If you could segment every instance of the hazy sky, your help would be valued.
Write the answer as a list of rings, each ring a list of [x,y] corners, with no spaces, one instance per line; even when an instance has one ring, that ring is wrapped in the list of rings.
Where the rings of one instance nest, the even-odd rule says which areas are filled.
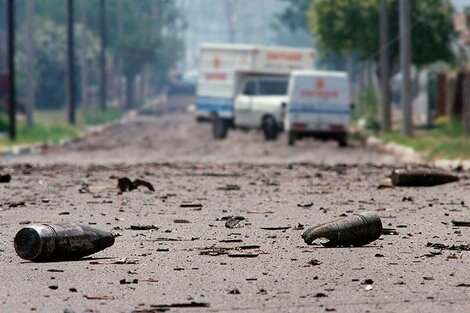
[[[463,8],[467,6],[470,6],[470,0],[453,0],[453,2],[457,9],[461,10]]]

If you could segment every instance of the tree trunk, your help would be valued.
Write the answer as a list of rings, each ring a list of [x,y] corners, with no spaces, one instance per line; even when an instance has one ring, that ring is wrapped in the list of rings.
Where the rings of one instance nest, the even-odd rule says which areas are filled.
[[[26,93],[27,97],[26,104],[26,112],[27,126],[32,128],[33,124],[34,97],[35,92],[34,75],[34,64],[35,66],[34,57],[35,53],[34,52],[33,29],[34,25],[34,0],[27,0],[27,54],[28,58],[27,63],[28,72],[27,79],[27,89]]]
[[[86,6],[87,2],[84,0],[82,0],[81,5],[81,22],[82,26],[81,43],[82,44],[81,49],[81,100],[82,110],[86,111],[89,107],[88,94],[88,73],[87,50],[87,45],[88,47],[86,32],[87,34],[87,11]]]
[[[126,75],[126,109],[129,110],[133,108],[134,106],[134,89],[135,75]]]

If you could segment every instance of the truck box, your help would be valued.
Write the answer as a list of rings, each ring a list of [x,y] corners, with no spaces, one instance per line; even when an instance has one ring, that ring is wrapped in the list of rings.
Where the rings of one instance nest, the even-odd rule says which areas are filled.
[[[285,123],[289,144],[293,145],[295,141],[304,137],[315,137],[323,139],[336,139],[341,147],[347,145],[347,135],[349,126],[350,114],[349,82],[346,72],[322,71],[293,71],[290,79],[288,93],[287,110]]]
[[[248,75],[281,75],[288,76],[292,70],[313,68],[314,54],[312,49],[236,44],[203,44],[200,51],[200,74],[197,89],[197,116],[199,120],[209,120],[215,116],[230,120],[234,118],[234,100],[241,87],[242,79]]]

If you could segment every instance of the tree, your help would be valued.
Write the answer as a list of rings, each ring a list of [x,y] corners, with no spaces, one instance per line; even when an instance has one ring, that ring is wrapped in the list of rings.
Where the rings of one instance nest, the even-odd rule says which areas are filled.
[[[137,74],[141,72],[145,65],[155,60],[155,54],[158,44],[156,40],[147,35],[137,33],[126,36],[119,40],[116,46],[118,54],[123,61],[123,72],[126,78],[126,96],[127,94],[126,108],[129,109],[134,107],[134,85]]]
[[[312,0],[278,0],[286,3],[287,5],[283,12],[277,15],[277,18],[279,23],[277,26],[281,25],[287,28],[292,32],[296,31],[300,29],[308,30],[308,19],[307,14],[309,10]]]
[[[326,50],[344,56],[354,54],[363,59],[370,58],[377,59],[379,47],[379,1],[371,0],[352,1],[348,0],[312,0],[312,5],[308,14],[310,29],[317,43]],[[420,67],[439,61],[449,62],[453,61],[453,55],[451,47],[453,32],[452,16],[453,10],[450,0],[413,0],[411,4],[411,22],[413,43],[412,48],[412,63]],[[388,14],[389,24],[390,52],[391,64],[397,64],[399,55],[397,38],[399,33],[398,0],[388,0]]]

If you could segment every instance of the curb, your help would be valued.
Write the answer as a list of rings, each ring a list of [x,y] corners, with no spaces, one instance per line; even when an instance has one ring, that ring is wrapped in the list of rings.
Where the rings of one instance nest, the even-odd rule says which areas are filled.
[[[136,115],[136,110],[131,110],[124,115],[120,119],[113,122],[108,123],[96,126],[92,126],[83,131],[79,133],[77,137],[71,138],[62,139],[58,144],[46,143],[38,143],[22,145],[17,145],[12,147],[4,148],[0,148],[0,157],[7,157],[22,156],[36,153],[37,152],[46,147],[53,146],[66,147],[74,143],[78,142],[91,136],[93,136],[103,132],[117,125],[121,125],[127,123],[130,117]]]
[[[424,155],[417,152],[412,148],[401,145],[393,142],[385,143],[377,137],[373,136],[369,136],[366,140],[366,146],[376,150],[392,154],[407,163],[417,163],[426,164],[440,168],[445,169],[455,169],[460,167],[464,170],[470,170],[470,160],[460,159],[450,160],[452,159],[439,159],[427,161]]]
[[[369,136],[366,140],[366,146],[376,150],[388,153],[393,155],[399,158],[406,163],[426,163],[423,156],[415,151],[413,148],[407,147],[393,142],[385,143],[377,137],[373,136]]]

